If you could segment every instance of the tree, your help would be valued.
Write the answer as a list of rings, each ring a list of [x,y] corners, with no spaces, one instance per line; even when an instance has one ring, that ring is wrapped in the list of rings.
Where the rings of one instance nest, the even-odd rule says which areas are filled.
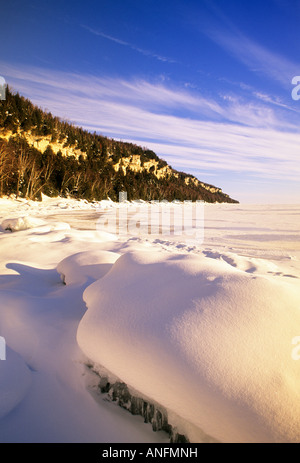
[[[24,184],[26,174],[30,167],[31,161],[28,152],[27,145],[26,147],[27,142],[23,140],[20,139],[17,145],[17,149],[15,153],[16,159],[17,175],[17,179],[16,196],[18,197],[22,191],[21,191],[25,185]]]
[[[1,139],[0,142],[0,196],[1,196],[9,191],[9,187],[8,183],[11,178],[13,170],[14,160],[14,156],[12,150],[8,146],[7,141]]]
[[[54,154],[51,148],[49,146],[41,157],[40,154],[37,150],[33,150],[32,155],[32,161],[29,176],[27,180],[27,187],[26,192],[24,196],[30,199],[34,199],[39,196],[44,188],[49,184],[51,176],[54,170]]]

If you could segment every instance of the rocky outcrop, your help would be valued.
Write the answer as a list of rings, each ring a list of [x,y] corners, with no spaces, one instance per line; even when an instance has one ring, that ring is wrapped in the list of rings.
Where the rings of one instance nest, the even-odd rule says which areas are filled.
[[[84,157],[86,157],[86,153],[78,149],[74,146],[70,147],[71,146],[65,146],[66,139],[60,142],[58,141],[52,141],[50,135],[41,137],[42,136],[36,136],[29,132],[22,132],[18,131],[14,133],[10,131],[1,131],[1,137],[7,140],[11,137],[15,137],[19,135],[23,136],[26,140],[29,145],[37,149],[43,153],[49,146],[53,151],[55,155],[60,151],[63,156],[74,156],[77,160],[81,154]]]
[[[155,160],[151,160],[146,162],[142,162],[140,155],[133,155],[126,157],[122,157],[117,163],[112,166],[117,173],[121,169],[126,176],[127,168],[134,172],[140,172],[145,171],[153,173],[158,179],[165,178],[169,176],[178,178],[179,174],[168,165],[161,167],[159,166],[159,162]],[[217,193],[221,193],[226,196],[222,191],[222,189],[199,181],[197,178],[191,175],[187,175],[184,181],[186,185],[191,185],[200,186],[206,190],[214,194]]]
[[[226,196],[228,196],[223,193],[221,188],[216,187],[199,181],[196,177],[191,176],[187,176],[185,179],[185,183],[188,185],[193,184],[196,186],[200,186],[205,189],[211,192],[212,193],[221,193]]]
[[[67,139],[62,140],[61,142],[52,140],[50,135],[41,137],[33,135],[30,131],[26,132],[17,131],[15,134],[11,131],[1,131],[1,137],[7,139],[20,135],[24,136],[28,144],[33,147],[44,153],[49,146],[56,155],[59,151],[64,156],[74,156],[77,160],[81,155],[84,159],[86,157],[86,153],[77,148],[76,145],[70,146],[65,146]],[[127,157],[122,157],[117,163],[113,164],[113,168],[117,173],[121,168],[126,176],[126,170],[129,169],[134,172],[141,172],[146,171],[152,173],[159,179],[169,176],[179,177],[168,164],[160,168],[158,161],[154,160],[146,161],[142,162],[140,155],[132,155]],[[110,155],[112,154],[108,152],[110,161],[112,162]]]
[[[121,168],[125,176],[128,168],[134,172],[140,172],[145,171],[153,173],[158,179],[163,178],[169,175],[175,176],[177,177],[176,173],[172,169],[171,167],[167,165],[159,168],[159,161],[153,160],[142,162],[140,155],[132,155],[128,157],[122,157],[116,164],[112,165],[117,173]]]

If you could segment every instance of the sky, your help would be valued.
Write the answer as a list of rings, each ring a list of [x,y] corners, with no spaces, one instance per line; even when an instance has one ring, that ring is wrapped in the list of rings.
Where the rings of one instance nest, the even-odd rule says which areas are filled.
[[[0,55],[0,74],[11,88],[52,114],[86,129],[119,140],[132,142],[153,150],[175,169],[194,175],[200,180],[219,187],[225,192],[242,203],[300,203],[300,84],[300,61],[299,57],[300,29],[300,0],[120,0],[72,0],[30,1],[11,0],[1,4]]]

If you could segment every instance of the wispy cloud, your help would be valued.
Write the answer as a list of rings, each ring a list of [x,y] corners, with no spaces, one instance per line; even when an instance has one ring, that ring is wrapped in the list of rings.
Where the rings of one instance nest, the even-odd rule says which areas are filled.
[[[87,26],[82,24],[81,27],[85,29],[91,33],[116,43],[120,45],[128,47],[133,50],[145,56],[148,56],[156,59],[163,62],[174,63],[178,62],[177,61],[171,58],[160,55],[148,50],[139,47],[135,45],[120,39],[104,33],[102,31],[96,30]]]
[[[299,114],[299,110],[283,102],[280,98],[271,96],[262,92],[254,91],[253,94],[258,99],[271,104],[288,110]]]
[[[288,182],[299,182],[300,174],[300,145],[299,118],[293,122],[283,117],[261,96],[261,105],[252,101],[242,102],[238,98],[228,97],[217,101],[183,88],[168,87],[160,82],[148,82],[141,80],[129,81],[59,72],[37,68],[21,68],[0,62],[1,73],[9,84],[40,106],[89,130],[119,139],[135,142],[153,149],[176,169],[192,172],[205,171],[209,174],[222,172],[228,175],[233,173],[265,179],[284,179]]]
[[[269,78],[274,80],[281,84],[284,88],[290,88],[291,83],[291,79],[299,70],[299,62],[294,62],[270,50],[246,36],[235,28],[225,30],[219,28],[217,29],[206,30],[207,35],[215,42],[224,49],[249,68],[252,72],[263,74]]]
[[[290,59],[284,56],[272,49],[246,35],[237,25],[221,6],[217,6],[217,3],[211,0],[205,0],[206,5],[211,14],[201,26],[201,31],[209,37],[213,41],[253,72],[264,76],[271,80],[280,84],[285,89],[290,89],[291,85],[291,79],[294,75],[298,75],[300,63],[298,59]],[[281,0],[272,0],[286,12],[292,9],[292,5],[287,6],[287,1]]]

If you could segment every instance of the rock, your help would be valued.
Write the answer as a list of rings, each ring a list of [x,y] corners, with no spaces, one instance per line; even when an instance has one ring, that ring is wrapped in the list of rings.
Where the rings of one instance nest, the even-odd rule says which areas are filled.
[[[166,410],[162,407],[156,404],[150,402],[138,396],[131,393],[126,383],[120,381],[110,382],[107,376],[102,376],[97,372],[100,379],[98,387],[102,394],[107,394],[107,398],[112,401],[117,403],[121,407],[127,410],[134,415],[139,415],[143,417],[145,423],[150,423],[154,432],[163,431],[169,435],[170,443],[189,443],[187,437],[179,433],[177,429],[168,422],[168,415]],[[90,364],[87,367],[92,368]]]
[[[107,377],[102,377],[100,380],[98,387],[102,393],[106,393],[109,392],[110,386],[111,386],[109,382]]]

